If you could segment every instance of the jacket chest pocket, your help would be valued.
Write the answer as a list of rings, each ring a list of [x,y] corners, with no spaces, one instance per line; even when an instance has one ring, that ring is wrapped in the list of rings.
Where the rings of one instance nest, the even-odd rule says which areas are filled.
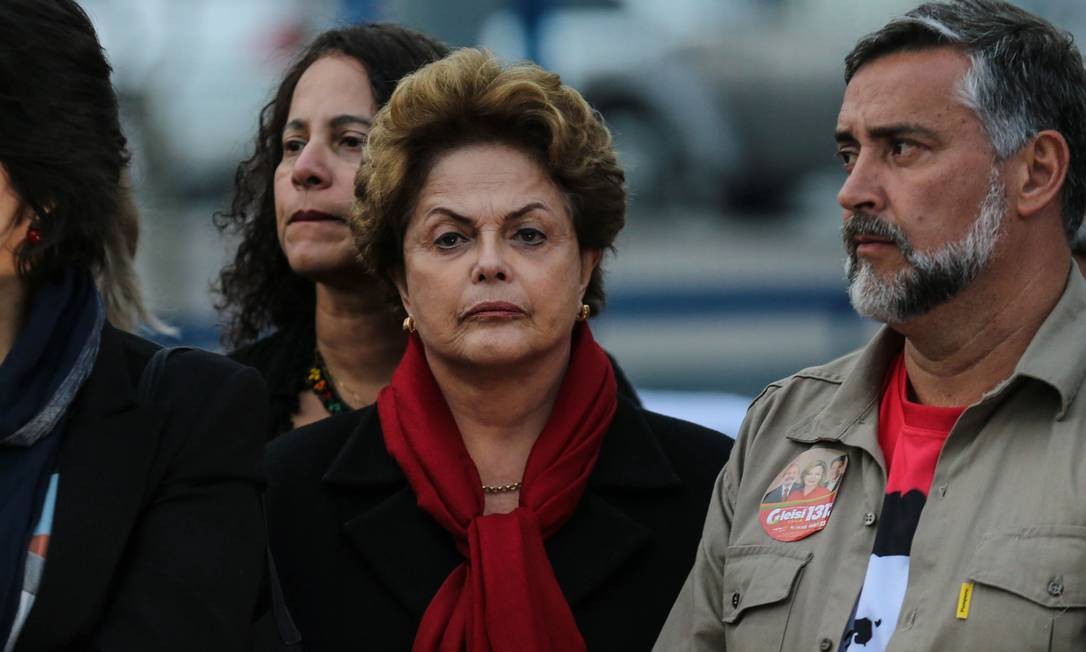
[[[768,651],[782,649],[794,592],[803,569],[812,557],[811,553],[777,546],[753,545],[728,547],[724,564],[721,618],[724,623],[727,649]]]
[[[960,608],[958,615],[964,638],[961,649],[995,649],[1009,641],[1016,641],[1015,649],[1057,652],[1086,650],[1086,527],[1067,525],[1047,525],[988,533],[978,547],[966,577],[974,586],[965,619]]]

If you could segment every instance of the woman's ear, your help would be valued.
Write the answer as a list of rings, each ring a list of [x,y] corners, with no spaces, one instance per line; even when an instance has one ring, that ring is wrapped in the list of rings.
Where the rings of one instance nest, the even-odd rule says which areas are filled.
[[[1063,135],[1053,130],[1045,130],[1038,133],[1023,149],[1018,156],[1020,163],[1018,182],[1015,187],[1008,190],[1017,193],[1016,202],[1019,215],[1027,219],[1033,216],[1054,201],[1059,205],[1059,197],[1068,173],[1070,157],[1069,147]]]
[[[390,279],[399,294],[401,302],[405,311],[410,314],[411,310],[410,305],[410,297],[402,264],[393,268],[389,274]]]
[[[585,292],[590,281],[593,273],[599,266],[604,252],[600,249],[582,249],[580,253],[581,259],[581,270],[580,287],[582,295]]]

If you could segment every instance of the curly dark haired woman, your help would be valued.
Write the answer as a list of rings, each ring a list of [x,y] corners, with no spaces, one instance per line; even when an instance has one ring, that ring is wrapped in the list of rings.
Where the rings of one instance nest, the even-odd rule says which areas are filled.
[[[444,45],[419,32],[389,24],[366,24],[323,32],[307,47],[286,73],[273,99],[262,111],[254,154],[239,165],[231,211],[216,217],[222,231],[240,232],[242,240],[233,263],[223,270],[218,283],[219,309],[226,319],[225,343],[236,350],[231,356],[263,373],[271,394],[271,436],[336,413],[371,403],[381,387],[387,384],[407,342],[401,328],[402,314],[388,308],[383,284],[374,283],[361,269],[346,220],[353,200],[354,178],[374,115],[387,101],[400,78],[447,53]]]

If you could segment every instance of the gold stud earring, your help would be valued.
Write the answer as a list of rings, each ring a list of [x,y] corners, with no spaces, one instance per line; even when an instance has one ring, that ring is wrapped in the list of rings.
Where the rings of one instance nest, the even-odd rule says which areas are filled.
[[[412,318],[409,314],[403,321],[402,326],[403,331],[408,333],[412,333],[416,332],[415,326]]]
[[[577,318],[578,321],[586,321],[591,314],[591,307],[587,304],[582,304],[579,312]]]

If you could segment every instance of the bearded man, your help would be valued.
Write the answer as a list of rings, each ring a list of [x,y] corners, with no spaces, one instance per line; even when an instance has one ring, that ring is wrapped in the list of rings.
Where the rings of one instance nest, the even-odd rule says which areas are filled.
[[[697,560],[656,646],[659,651],[710,650],[1083,650],[1086,632],[1086,284],[1072,264],[1068,242],[1086,210],[1086,71],[1069,35],[1019,8],[991,0],[927,3],[861,40],[846,59],[846,88],[835,136],[847,177],[840,191],[849,295],[857,312],[887,324],[862,351],[771,384],[751,407],[711,504]],[[784,509],[760,508],[768,486],[802,454],[808,460],[847,456],[837,495]]]

